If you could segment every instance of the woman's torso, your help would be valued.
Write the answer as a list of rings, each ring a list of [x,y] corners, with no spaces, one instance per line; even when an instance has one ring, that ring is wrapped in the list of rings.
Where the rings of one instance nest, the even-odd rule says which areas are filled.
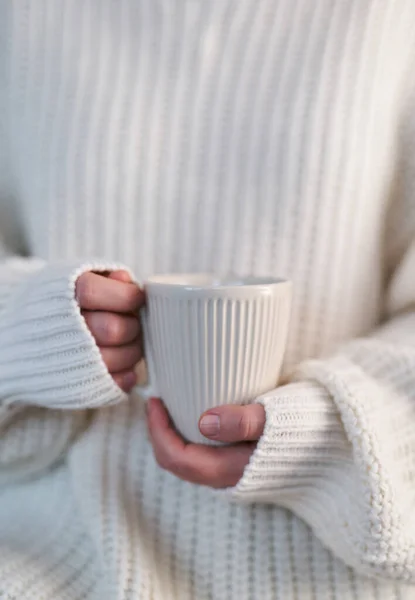
[[[8,129],[10,145],[11,194],[20,207],[19,223],[29,252],[50,260],[97,256],[128,263],[140,278],[155,272],[194,270],[283,275],[295,280],[295,298],[287,365],[328,350],[337,342],[368,330],[379,317],[382,288],[383,227],[396,157],[396,139],[403,85],[410,55],[407,13],[388,2],[253,2],[142,1],[49,3],[43,11],[21,1],[13,7],[8,32]]]
[[[293,2],[209,0],[80,1],[31,3],[19,1],[1,8],[9,22],[6,99],[9,165],[4,187],[17,210],[16,238],[22,237],[29,252],[49,260],[101,256],[128,263],[141,279],[152,272],[197,270],[283,275],[293,279],[296,293],[285,370],[306,357],[322,354],[339,342],[369,330],[379,320],[383,289],[384,227],[398,155],[397,136],[410,53],[410,3],[368,0],[344,2],[297,0]],[[278,508],[230,506],[209,491],[184,484],[157,469],[147,444],[139,404],[132,403],[95,413],[89,429],[71,451],[68,471],[55,472],[53,488],[42,482],[51,518],[73,527],[73,506],[97,552],[94,559],[123,598],[158,598],[212,598],[388,598],[405,594],[393,583],[380,586],[357,577],[320,545],[309,529],[294,516]],[[62,486],[68,505],[64,515],[58,491]],[[23,499],[10,505],[19,518]]]

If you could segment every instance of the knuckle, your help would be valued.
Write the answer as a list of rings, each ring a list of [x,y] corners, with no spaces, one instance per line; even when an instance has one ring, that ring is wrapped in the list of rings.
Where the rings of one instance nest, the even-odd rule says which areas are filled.
[[[191,476],[192,480],[195,480],[204,485],[211,487],[217,487],[217,482],[220,478],[220,474],[217,470],[213,470],[209,468],[203,468],[201,469],[197,469],[191,470]]]
[[[113,315],[108,315],[104,322],[104,334],[106,339],[108,343],[112,344],[116,344],[122,342],[123,333],[123,329],[121,320],[117,316]]]
[[[163,470],[168,471],[174,473],[178,472],[177,462],[170,456],[167,453],[159,451],[156,455],[156,459],[158,464]]]
[[[214,465],[200,469],[196,469],[192,474],[191,480],[196,482],[202,485],[207,486],[214,489],[220,489],[227,486],[227,482],[229,478],[228,468],[219,462]]]
[[[182,478],[190,482],[206,485],[211,485],[212,480],[214,480],[216,476],[215,466],[210,465],[208,461],[197,460],[188,452],[189,446],[186,446],[183,455],[181,456],[180,467],[179,467]]]
[[[244,411],[240,416],[239,421],[238,428],[241,440],[248,440],[251,438],[253,431],[252,424],[250,420],[245,413]]]
[[[210,487],[219,488],[224,487],[224,482],[228,481],[229,475],[229,467],[225,464],[223,462],[219,462],[215,467],[214,471],[208,474],[209,475],[208,479]]]
[[[191,464],[182,465],[181,470],[185,479],[191,482],[195,482],[199,483],[203,481],[208,483],[210,479],[209,473],[202,469]]]
[[[169,454],[166,454],[164,458],[165,469],[169,471],[170,472],[180,475],[183,471],[182,466],[180,459]]]
[[[109,371],[112,371],[113,361],[113,354],[111,350],[100,346],[100,350],[102,358]]]
[[[141,358],[140,350],[138,346],[134,346],[134,347],[126,349],[126,351],[124,355],[124,360],[126,365],[128,365],[128,368],[134,367],[138,363]]]
[[[78,301],[81,306],[90,304],[93,299],[95,298],[96,292],[95,286],[93,282],[92,273],[85,273],[78,279],[76,287],[76,293]]]
[[[135,308],[139,306],[141,294],[139,287],[136,285],[128,285],[127,289],[126,290],[126,299],[130,307],[134,309]]]

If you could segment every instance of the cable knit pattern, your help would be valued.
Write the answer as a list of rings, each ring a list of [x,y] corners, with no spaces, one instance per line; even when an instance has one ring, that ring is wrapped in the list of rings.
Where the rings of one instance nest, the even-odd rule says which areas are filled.
[[[0,596],[10,600],[408,600],[415,598],[415,287],[415,83],[414,0],[118,0],[15,0],[0,3]],[[151,273],[202,271],[290,277],[294,284],[292,319],[280,386],[256,400],[266,407],[266,429],[238,486],[219,492],[183,483],[157,467],[147,436],[143,402],[134,394],[128,399],[111,380],[74,298],[75,279],[86,270],[106,270],[126,264],[140,281]]]

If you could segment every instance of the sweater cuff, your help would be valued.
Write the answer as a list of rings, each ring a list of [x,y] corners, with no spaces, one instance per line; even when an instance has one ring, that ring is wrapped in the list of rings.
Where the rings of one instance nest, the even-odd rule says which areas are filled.
[[[300,503],[304,493],[310,493],[313,487],[318,486],[328,471],[341,461],[352,461],[351,447],[349,443],[338,411],[330,395],[325,388],[311,381],[293,383],[276,389],[260,397],[256,401],[264,406],[266,413],[266,423],[263,434],[239,483],[225,492],[232,499],[243,502],[260,502],[291,506],[295,496]]]
[[[88,271],[103,272],[126,268],[115,264],[89,263],[67,264],[50,264],[22,279],[14,289],[0,315],[0,397],[2,405],[12,407],[28,404],[52,408],[83,409],[118,403],[128,397],[114,382],[103,361],[99,349],[82,316],[75,295],[75,285],[79,276]]]

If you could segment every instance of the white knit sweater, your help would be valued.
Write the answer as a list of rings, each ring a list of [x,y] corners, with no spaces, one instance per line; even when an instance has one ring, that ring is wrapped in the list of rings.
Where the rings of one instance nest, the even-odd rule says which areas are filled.
[[[0,598],[23,600],[407,600],[415,598],[415,9],[413,0],[313,0],[15,0],[0,2],[0,230],[4,252],[0,268]],[[294,308],[282,386],[260,399],[267,412],[266,430],[238,487],[222,493],[180,482],[156,466],[146,434],[141,400],[123,395],[109,376],[73,297],[76,276],[91,268],[111,268],[113,261],[129,266],[140,280],[153,272],[201,270],[288,276],[295,284]]]

